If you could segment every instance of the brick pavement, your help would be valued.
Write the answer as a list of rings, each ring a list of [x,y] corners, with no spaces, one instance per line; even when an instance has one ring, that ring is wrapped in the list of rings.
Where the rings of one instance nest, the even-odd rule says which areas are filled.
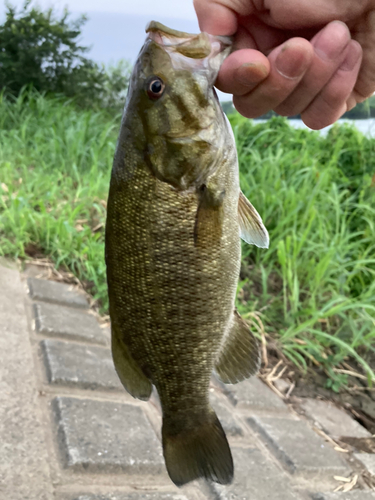
[[[362,480],[350,493],[333,492],[337,486],[347,484],[336,480],[334,476],[351,478],[360,466],[375,474],[374,455],[341,453],[312,429],[318,427],[330,436],[368,437],[367,431],[340,410],[305,400],[303,408],[306,417],[297,414],[259,379],[255,378],[233,386],[225,386],[214,380],[211,389],[211,399],[230,441],[235,464],[235,477],[232,485],[225,487],[198,481],[178,489],[170,481],[165,471],[160,440],[161,414],[157,397],[154,393],[148,403],[135,400],[126,393],[119,382],[112,363],[107,330],[100,327],[84,296],[72,286],[19,275],[18,270],[0,267],[0,327],[5,361],[0,368],[0,379],[7,390],[1,404],[1,413],[12,417],[0,421],[0,458],[0,498],[15,500],[255,500],[368,500],[375,497]]]

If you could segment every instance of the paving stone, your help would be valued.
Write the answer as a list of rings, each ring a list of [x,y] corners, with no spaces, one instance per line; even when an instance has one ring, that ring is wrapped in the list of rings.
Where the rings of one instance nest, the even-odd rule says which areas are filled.
[[[333,493],[319,493],[313,494],[312,498],[315,500],[375,500],[375,492],[358,490],[352,490],[354,491],[343,493],[339,492]]]
[[[375,454],[363,453],[361,454],[356,454],[354,455],[356,459],[360,461],[366,468],[371,475],[375,476]]]
[[[33,300],[37,300],[47,302],[51,302],[78,308],[83,308],[87,309],[89,306],[87,299],[83,294],[74,289],[72,285],[52,281],[33,278],[28,278],[27,281],[30,296]]]
[[[188,500],[186,496],[181,494],[170,493],[162,492],[155,492],[149,493],[144,492],[140,493],[121,493],[101,495],[80,495],[72,500]]]
[[[50,383],[82,387],[86,389],[124,390],[115,370],[110,350],[102,347],[91,346],[53,340],[48,339],[41,342],[41,346],[44,358],[48,379]]]
[[[107,339],[93,315],[77,310],[54,304],[40,303],[33,303],[36,332],[51,336],[59,336],[77,340],[82,340],[103,345],[107,345]]]
[[[234,415],[234,408],[231,412],[228,407],[223,400],[223,396],[218,395],[214,390],[210,390],[210,399],[211,403],[217,414],[225,432],[229,436],[235,437],[236,436],[243,436],[245,432]]]
[[[280,412],[281,410],[288,414],[288,408],[278,396],[268,387],[256,377],[253,377],[247,380],[234,385],[226,385],[225,388],[229,398],[236,407],[255,410]]]
[[[345,437],[366,438],[371,437],[371,434],[361,425],[342,410],[339,409],[331,403],[317,399],[305,398],[301,404],[302,407],[308,417],[317,422],[322,427],[325,432],[334,437]]]
[[[53,407],[58,426],[59,445],[63,455],[64,465],[73,470],[95,472],[125,472],[131,474],[162,474],[165,469],[161,445],[140,407],[125,404],[64,397],[58,397],[53,400]]]
[[[26,313],[24,306],[25,290],[17,269],[12,269],[12,265],[0,258],[0,407],[0,500],[53,500],[54,494],[50,478],[49,461],[45,440],[45,432],[41,419],[41,410],[38,398],[38,383],[36,377],[27,324]]]
[[[343,475],[349,471],[348,466],[334,450],[303,421],[295,421],[287,419],[262,417],[254,417],[247,419],[252,428],[256,430],[270,447],[274,454],[285,466],[291,473],[311,480],[330,479],[334,475]]]
[[[297,493],[292,490],[289,480],[286,475],[280,470],[256,448],[232,448],[235,471],[233,483],[229,486],[222,486],[215,483],[210,484],[211,491],[215,495],[215,499],[224,500],[295,500],[300,498]]]

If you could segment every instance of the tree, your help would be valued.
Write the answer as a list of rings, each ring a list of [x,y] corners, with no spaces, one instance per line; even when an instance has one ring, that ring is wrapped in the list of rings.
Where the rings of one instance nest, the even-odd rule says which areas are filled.
[[[125,63],[121,62],[108,73],[104,67],[99,65],[85,56],[90,48],[79,45],[78,39],[81,34],[81,29],[87,19],[85,15],[71,22],[69,13],[66,9],[60,18],[56,17],[52,8],[44,12],[38,7],[32,5],[32,0],[26,0],[19,13],[10,3],[6,5],[6,20],[0,27],[0,89],[5,89],[7,93],[17,95],[25,85],[33,86],[38,91],[48,93],[59,93],[71,97],[76,97],[78,102],[83,105],[101,104],[108,100],[107,105],[115,102],[117,98],[113,94],[115,90],[110,78],[114,74],[116,78],[116,89],[122,92],[117,96],[119,101],[128,84],[129,70]]]

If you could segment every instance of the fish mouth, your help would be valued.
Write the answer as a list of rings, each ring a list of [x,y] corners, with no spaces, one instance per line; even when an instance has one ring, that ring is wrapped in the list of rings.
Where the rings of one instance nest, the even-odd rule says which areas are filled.
[[[188,69],[192,70],[207,69],[211,69],[216,73],[227,55],[229,55],[232,45],[232,38],[224,36],[215,36],[204,32],[197,34],[191,34],[171,29],[160,23],[152,20],[146,27],[146,31],[148,38],[162,47],[170,55],[174,69]]]
[[[183,43],[186,39],[190,39],[197,36],[197,34],[192,34],[172,29],[156,21],[150,21],[146,27],[145,31],[148,33],[158,34],[162,39],[162,43],[166,44],[166,45],[179,43]]]

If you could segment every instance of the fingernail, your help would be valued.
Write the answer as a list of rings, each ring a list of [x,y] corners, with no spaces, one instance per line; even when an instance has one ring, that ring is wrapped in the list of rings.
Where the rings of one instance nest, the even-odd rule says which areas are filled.
[[[346,25],[340,21],[334,21],[324,28],[313,44],[316,53],[323,58],[331,60],[336,58],[342,52],[349,42],[350,38],[350,33]]]
[[[277,71],[284,77],[293,79],[301,76],[305,71],[307,67],[307,63],[305,55],[302,51],[298,52],[295,47],[292,48],[287,42],[282,48],[276,59],[275,64]]]
[[[343,62],[340,67],[340,69],[346,71],[350,71],[354,69],[354,68],[361,59],[362,51],[361,47],[358,42],[354,41],[351,41],[345,58]]]
[[[263,64],[255,63],[245,63],[236,69],[235,74],[235,79],[245,86],[252,86],[255,84],[257,84],[265,78],[266,78],[268,74],[268,70]]]

